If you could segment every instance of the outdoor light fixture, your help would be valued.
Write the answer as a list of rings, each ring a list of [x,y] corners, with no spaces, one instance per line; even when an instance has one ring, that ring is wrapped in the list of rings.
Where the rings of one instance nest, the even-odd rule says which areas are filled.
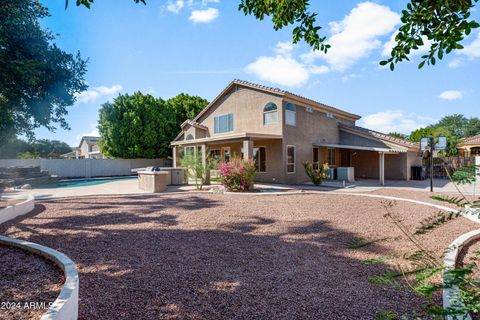
[[[430,167],[430,189],[432,193],[433,191],[433,151],[438,150],[445,150],[447,147],[447,137],[445,136],[439,136],[435,137],[425,137],[421,138],[420,143],[420,149],[423,153],[425,151],[429,151]]]

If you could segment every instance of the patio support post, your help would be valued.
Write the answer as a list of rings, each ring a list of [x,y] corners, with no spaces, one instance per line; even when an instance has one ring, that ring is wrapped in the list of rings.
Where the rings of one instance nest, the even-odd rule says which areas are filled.
[[[201,155],[202,165],[205,169],[207,166],[207,149],[205,144],[202,144],[201,147]],[[210,171],[208,168],[205,173],[205,184],[209,184],[210,182]]]
[[[251,140],[244,140],[243,143],[243,150],[244,156],[243,154],[243,159],[248,160],[253,159],[253,141]]]
[[[174,146],[173,145],[172,150],[173,166],[174,168],[177,167],[177,148],[178,147]]]
[[[379,152],[379,181],[381,186],[384,186],[385,184],[385,168],[384,164],[385,160],[385,153],[383,152]]]

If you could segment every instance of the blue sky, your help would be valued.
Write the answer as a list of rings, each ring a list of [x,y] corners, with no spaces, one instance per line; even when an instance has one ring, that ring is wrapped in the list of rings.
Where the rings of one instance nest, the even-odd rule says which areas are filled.
[[[448,114],[462,113],[468,116],[480,116],[478,78],[480,71],[480,32],[476,31],[465,42],[466,50],[451,54],[434,67],[417,70],[418,57],[411,62],[398,65],[394,72],[379,67],[378,62],[384,58],[394,31],[399,24],[399,14],[405,5],[404,1],[313,1],[310,10],[319,13],[318,22],[332,47],[328,54],[314,53],[304,44],[291,45],[291,28],[274,32],[270,21],[259,21],[238,11],[238,0],[147,0],[146,6],[127,0],[97,0],[90,10],[72,4],[65,10],[63,0],[41,0],[50,10],[51,16],[43,21],[43,25],[59,34],[55,43],[68,52],[80,51],[83,57],[89,58],[87,78],[90,89],[79,96],[76,105],[71,107],[67,119],[71,127],[70,131],[58,130],[53,133],[43,129],[37,130],[37,138],[61,139],[75,146],[83,134],[95,134],[100,105],[121,93],[140,91],[167,99],[182,92],[201,96],[211,100],[232,80],[237,78],[282,88],[362,116],[359,125],[386,132],[395,131],[407,133],[416,128],[427,125]]]

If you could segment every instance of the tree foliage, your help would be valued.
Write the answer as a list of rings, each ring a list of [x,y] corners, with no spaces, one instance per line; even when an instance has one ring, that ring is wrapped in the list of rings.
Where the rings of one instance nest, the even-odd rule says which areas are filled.
[[[16,135],[25,135],[33,139],[33,130],[42,126],[54,131],[56,124],[65,129],[69,128],[65,118],[67,107],[73,105],[75,101],[75,95],[87,88],[84,78],[86,70],[86,61],[82,60],[79,54],[75,55],[64,52],[53,43],[55,38],[50,31],[41,27],[40,20],[45,17],[49,16],[48,10],[36,0],[1,0],[0,6],[0,145]]]
[[[170,143],[180,131],[180,124],[186,120],[191,119],[207,105],[208,101],[199,97],[181,94],[166,101],[160,98],[156,99],[152,96],[138,92],[132,95],[120,95],[111,102],[104,103],[100,109],[99,130],[101,138],[100,143],[101,152],[110,157],[123,158],[158,158],[171,156]]]
[[[434,65],[446,55],[457,49],[463,49],[462,40],[471,33],[473,29],[480,27],[479,23],[471,18],[471,14],[478,0],[408,0],[405,10],[402,10],[401,25],[395,38],[396,44],[391,52],[391,57],[379,63],[383,65],[388,65],[393,72],[397,63],[408,60],[411,55],[428,41],[430,47],[428,53],[422,56],[422,61],[418,64],[421,69],[425,64]],[[330,47],[327,43],[327,37],[320,35],[321,26],[317,24],[317,14],[309,11],[310,0],[241,0],[238,9],[246,15],[253,15],[256,19],[263,20],[269,16],[276,31],[288,26],[293,26],[292,37],[293,43],[304,41],[315,50],[320,50],[326,53]],[[94,0],[76,0],[77,5],[84,5],[89,9]],[[141,2],[146,4],[145,0],[133,0],[137,3]]]
[[[28,154],[30,158],[47,158],[54,154],[59,155],[73,151],[72,149],[67,143],[57,140],[41,139],[29,142],[29,141],[22,140],[17,138],[12,138],[14,139],[10,139],[0,147],[0,158],[6,159],[11,158],[25,158]]]
[[[446,154],[450,156],[457,155],[458,152],[456,146],[460,141],[463,138],[475,135],[480,134],[480,120],[476,117],[468,118],[460,114],[454,114],[443,117],[436,123],[426,127],[415,130],[409,135],[408,139],[415,142],[419,142],[422,137],[441,136],[447,136],[447,147]]]

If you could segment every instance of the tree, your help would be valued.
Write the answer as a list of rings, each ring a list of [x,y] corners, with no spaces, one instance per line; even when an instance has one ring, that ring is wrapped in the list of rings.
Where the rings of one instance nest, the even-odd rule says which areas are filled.
[[[58,123],[64,130],[69,128],[65,118],[67,107],[73,105],[75,101],[75,95],[87,88],[84,78],[86,70],[86,61],[82,60],[78,52],[76,56],[63,51],[53,43],[55,38],[50,31],[40,26],[40,19],[49,16],[47,8],[43,7],[38,0],[1,0],[0,6],[0,145],[16,135],[24,135],[33,139],[33,129],[43,126],[53,131]]]
[[[166,107],[170,108],[175,114],[176,121],[176,125],[173,129],[171,139],[170,141],[174,139],[178,133],[180,126],[185,120],[189,119],[193,119],[208,105],[209,101],[198,96],[193,96],[186,94],[182,93],[166,101]]]
[[[127,95],[119,95],[112,103],[108,102],[102,105],[100,112],[99,129],[101,138],[100,145],[103,153],[111,157],[126,158],[148,158],[167,157],[171,156],[170,142],[176,137],[180,130],[180,126],[185,120],[194,118],[208,104],[207,100],[197,96],[191,96],[183,93],[166,101],[138,92],[131,96]]]
[[[4,143],[0,148],[0,158],[8,159],[9,158],[21,158],[26,156],[33,157],[29,155],[33,155],[37,158],[47,158],[54,154],[60,155],[72,151],[72,148],[66,143],[61,141],[55,140],[42,139],[29,142],[17,138],[13,138]]]
[[[171,153],[169,146],[171,139],[172,130],[175,125],[175,113],[169,108],[165,107],[165,101],[160,98],[157,99],[150,95],[145,95],[139,92],[132,95],[120,95],[114,99],[112,103],[108,102],[102,105],[100,111],[99,124],[98,128],[101,136],[100,143],[100,147],[102,151],[106,156],[119,158],[153,158],[168,157]]]
[[[392,50],[390,58],[379,63],[383,65],[389,65],[393,72],[396,63],[408,60],[415,50],[424,45],[427,39],[430,43],[430,48],[428,54],[422,56],[422,60],[419,65],[420,69],[426,64],[435,65],[437,59],[441,60],[443,56],[463,47],[460,42],[471,33],[472,29],[480,27],[480,24],[471,18],[471,14],[478,0],[410,0],[402,12],[401,25],[395,38],[396,44]],[[241,0],[238,9],[246,15],[252,15],[259,20],[263,20],[267,17],[271,17],[274,29],[278,30],[288,26],[293,26],[292,37],[293,43],[304,41],[315,50],[320,50],[326,53],[330,47],[326,42],[326,36],[320,36],[319,32],[322,28],[316,22],[317,14],[309,11],[309,0],[303,0],[289,1],[285,0]],[[76,0],[77,5],[84,5],[89,9],[94,0]],[[146,4],[145,0],[134,0],[136,2]]]
[[[387,134],[390,136],[396,138],[403,139],[407,139],[407,135],[397,132],[392,132]]]

